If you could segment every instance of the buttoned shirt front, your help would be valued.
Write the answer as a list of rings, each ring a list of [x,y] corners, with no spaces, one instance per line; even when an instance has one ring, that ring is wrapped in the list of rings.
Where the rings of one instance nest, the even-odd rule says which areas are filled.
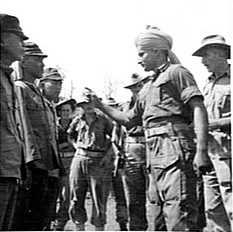
[[[51,137],[49,127],[50,126],[47,115],[44,97],[42,95],[39,89],[34,84],[26,82],[18,79],[15,83],[16,87],[17,85],[18,93],[21,98],[21,102],[20,106],[21,108],[21,112],[24,122],[24,126],[23,131],[24,129],[25,153],[26,153],[25,158],[27,163],[33,161],[37,160],[36,163],[34,162],[35,167],[44,169],[48,170],[53,168],[53,163],[52,150],[50,145],[48,142]]]
[[[15,93],[15,88],[10,76],[10,75],[13,70],[6,66],[1,63],[0,66],[0,79],[1,77],[0,88],[1,93],[0,102],[1,106],[0,115],[1,113],[0,122],[0,136],[1,140],[0,149],[0,177],[8,177],[21,178],[21,174],[22,152],[23,147],[22,146],[22,141],[20,136],[18,127],[20,126],[20,122],[17,119],[17,115],[18,108],[17,110],[18,101],[17,97]]]
[[[128,113],[128,119],[133,120],[139,116],[143,117],[143,123],[144,127],[148,127],[148,124],[152,121],[157,119],[168,118],[172,116],[178,116],[188,122],[191,116],[190,114],[191,110],[187,104],[189,100],[193,97],[197,96],[203,98],[203,97],[191,73],[185,68],[179,64],[175,65],[167,63],[158,68],[158,75],[153,78],[145,84],[141,91],[140,91],[138,99],[134,108]]]
[[[67,132],[71,137],[75,139],[77,148],[81,148],[90,150],[95,151],[106,151],[108,148],[108,140],[107,135],[111,136],[112,128],[112,123],[108,120],[106,116],[101,113],[97,111],[95,113],[95,120],[89,125],[86,120],[85,118],[85,114],[81,116],[76,116],[78,117],[74,118]]]
[[[204,96],[205,100],[204,102],[207,110],[209,119],[217,119],[231,116],[231,106],[230,108],[231,102],[231,96],[230,75],[230,70],[228,70],[225,74],[217,78],[213,75],[211,75],[208,79],[203,91]]]
[[[56,161],[55,165],[54,163],[55,168],[59,168],[62,167],[61,162],[60,156],[58,150],[58,133],[57,116],[55,108],[55,104],[51,101],[46,98],[45,98],[47,117],[48,115],[48,120],[50,128],[50,140],[48,141],[53,150],[53,154],[55,157],[54,161]]]

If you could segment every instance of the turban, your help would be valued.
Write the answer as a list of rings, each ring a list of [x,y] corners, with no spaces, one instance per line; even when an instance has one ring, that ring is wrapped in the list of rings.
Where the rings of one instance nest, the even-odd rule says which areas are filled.
[[[136,47],[140,46],[141,47],[145,49],[167,50],[168,50],[168,53],[171,63],[180,63],[180,62],[176,56],[171,50],[173,44],[173,40],[171,36],[159,30],[158,28],[149,26],[147,29],[142,32],[136,37],[135,42]]]

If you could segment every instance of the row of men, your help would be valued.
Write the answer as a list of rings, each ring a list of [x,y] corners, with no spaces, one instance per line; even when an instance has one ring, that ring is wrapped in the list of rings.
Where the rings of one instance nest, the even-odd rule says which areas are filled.
[[[0,201],[0,230],[6,231],[9,230],[46,230],[50,227],[50,223],[56,203],[60,182],[59,177],[64,175],[60,155],[58,151],[57,136],[57,120],[54,102],[56,102],[61,91],[63,78],[56,68],[47,68],[44,72],[44,66],[43,59],[47,57],[34,42],[25,42],[28,38],[23,32],[16,17],[10,15],[0,14],[1,32],[1,155],[0,178],[1,182],[0,187],[1,196]],[[38,87],[34,82],[38,80]]]
[[[140,63],[146,71],[154,70],[156,74],[149,78],[137,97],[121,112],[116,110],[101,102],[90,88],[78,103],[84,112],[73,120],[67,131],[70,142],[76,150],[70,169],[70,216],[78,230],[84,230],[87,217],[84,205],[87,188],[90,188],[94,207],[91,221],[98,230],[103,230],[106,223],[106,206],[109,184],[112,179],[112,162],[108,151],[115,147],[110,145],[107,136],[112,137],[112,124],[105,116],[94,108],[98,108],[117,122],[126,126],[127,132],[125,151],[126,181],[131,199],[129,208],[130,218],[130,230],[147,230],[147,224],[145,202],[145,176],[142,168],[146,164],[149,171],[150,186],[154,191],[157,201],[160,206],[159,215],[163,229],[171,231],[193,231],[201,229],[197,222],[198,217],[196,185],[197,175],[204,175],[205,195],[207,218],[213,228],[223,231],[229,231],[232,220],[231,201],[231,172],[230,134],[229,130],[230,120],[230,103],[229,66],[226,60],[230,58],[230,48],[221,36],[211,36],[204,39],[202,47],[193,54],[203,57],[203,62],[212,74],[205,90],[206,108],[203,103],[203,98],[191,73],[179,64],[173,64],[179,61],[171,50],[172,38],[156,28],[148,28],[137,37],[136,42]],[[15,202],[10,197],[17,197],[18,181],[25,172],[30,192],[22,195],[27,197],[27,205],[25,225],[26,230],[48,230],[52,219],[49,215],[54,210],[62,167],[56,143],[56,119],[53,104],[60,92],[62,77],[53,69],[47,69],[39,82],[40,92],[33,83],[43,73],[43,59],[47,56],[34,44],[24,43],[25,55],[23,59],[20,47],[23,40],[27,39],[19,25],[18,19],[12,16],[1,15],[1,98],[1,117],[1,130],[6,134],[1,133],[1,161],[1,192],[5,194],[0,203],[4,206],[1,212],[1,228],[8,231],[11,227],[11,220],[14,214]],[[14,70],[16,82],[12,83],[9,66],[14,60],[21,60],[21,64]],[[210,134],[208,156],[207,151],[208,124],[206,107],[208,111]],[[20,134],[25,142],[20,149]],[[36,138],[29,137],[31,127]],[[190,126],[194,120],[195,136]],[[60,87],[51,86],[51,82],[59,83]],[[138,88],[141,81],[132,86]],[[214,193],[217,201],[212,203]],[[16,207],[16,218],[20,215]],[[119,144],[115,137],[112,142]],[[21,115],[29,115],[28,119]],[[22,159],[27,165],[21,164]],[[196,146],[193,141],[196,137]],[[31,68],[29,73],[27,67]]]

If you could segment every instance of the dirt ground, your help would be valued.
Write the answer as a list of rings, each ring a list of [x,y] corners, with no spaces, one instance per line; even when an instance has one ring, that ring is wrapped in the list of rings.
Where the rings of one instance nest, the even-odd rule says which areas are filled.
[[[110,196],[108,200],[107,209],[107,223],[105,227],[105,231],[119,231],[119,228],[117,223],[115,220],[115,200],[114,196]],[[148,225],[148,229],[146,230],[153,231],[153,211],[155,210],[153,205],[148,202],[147,203],[147,211]],[[67,231],[71,231],[75,229],[74,224],[70,221],[69,221],[66,226],[65,229]],[[86,199],[86,207],[88,215],[90,215],[91,209],[91,201],[90,199]],[[86,228],[85,226],[86,231],[92,231],[94,230],[94,226],[90,224],[90,216],[89,219],[86,224]]]

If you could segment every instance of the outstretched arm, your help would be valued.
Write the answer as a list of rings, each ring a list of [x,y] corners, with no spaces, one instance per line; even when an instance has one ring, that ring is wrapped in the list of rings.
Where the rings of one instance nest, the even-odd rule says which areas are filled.
[[[90,92],[92,101],[93,102],[95,107],[99,109],[110,117],[114,120],[119,124],[122,125],[126,125],[128,124],[130,120],[128,119],[127,114],[108,105],[102,102],[95,93],[94,91],[86,87],[86,89]]]

